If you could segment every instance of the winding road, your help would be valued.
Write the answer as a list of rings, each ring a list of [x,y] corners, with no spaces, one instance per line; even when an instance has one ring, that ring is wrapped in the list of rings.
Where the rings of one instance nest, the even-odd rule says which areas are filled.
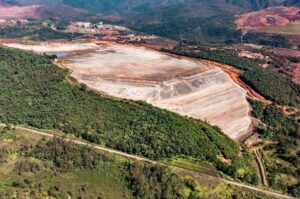
[[[197,173],[202,175],[208,175],[201,173],[197,172],[171,165],[152,160],[142,157],[139,156],[126,153],[116,150],[96,145],[82,141],[72,139],[54,135],[52,134],[28,128],[17,126],[16,125],[15,129],[25,131],[25,132],[41,136],[44,136],[50,138],[56,137],[60,138],[65,141],[80,145],[91,147],[97,150],[110,153],[113,154],[118,155],[132,159],[145,162],[152,164],[161,165],[174,168],[177,169],[183,170],[190,173],[196,174],[197,177]],[[228,184],[229,184],[240,187],[245,188],[262,193],[275,197],[289,199],[296,199],[296,198],[278,193],[276,192],[270,191],[256,187],[237,182],[228,180],[222,178],[218,178],[222,181]],[[0,123],[0,127],[5,127],[6,125]],[[214,177],[216,176],[212,176],[210,177]]]

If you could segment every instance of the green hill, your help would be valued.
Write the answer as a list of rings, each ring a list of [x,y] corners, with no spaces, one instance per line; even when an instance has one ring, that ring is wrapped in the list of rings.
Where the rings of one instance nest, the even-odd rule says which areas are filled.
[[[0,121],[4,123],[22,124],[44,129],[58,129],[66,133],[71,133],[86,140],[129,153],[141,155],[153,159],[172,158],[176,156],[190,157],[210,163],[229,175],[251,183],[256,183],[257,179],[255,171],[251,166],[251,156],[239,157],[239,145],[225,135],[217,128],[200,121],[183,117],[165,110],[161,110],[145,103],[121,100],[101,95],[88,89],[85,85],[72,86],[65,80],[69,72],[53,65],[48,57],[26,52],[0,47],[0,54],[0,99]],[[233,160],[233,164],[229,165],[222,163],[219,158],[221,156]],[[237,173],[238,168],[245,170],[242,176]]]

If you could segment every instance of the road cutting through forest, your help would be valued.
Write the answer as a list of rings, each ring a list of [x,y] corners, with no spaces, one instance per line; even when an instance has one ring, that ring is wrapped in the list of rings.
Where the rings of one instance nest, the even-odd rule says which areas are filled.
[[[151,160],[146,158],[131,154],[126,153],[113,149],[85,142],[85,141],[67,138],[68,137],[59,136],[49,133],[44,132],[39,130],[36,130],[25,127],[17,126],[15,126],[11,128],[13,128],[17,130],[20,130],[25,133],[28,133],[49,138],[59,138],[67,142],[68,142],[79,145],[90,147],[95,149],[99,151],[106,152],[111,154],[118,155],[135,160],[144,162],[152,164],[165,166],[179,170],[184,171],[188,173],[193,174],[194,177],[199,177],[200,179],[204,175],[216,178],[215,176],[211,176],[207,174],[202,173],[172,165],[166,163],[162,163],[158,161]],[[266,194],[270,196],[281,198],[290,199],[296,199],[296,198],[282,194],[272,191],[270,191],[260,188],[229,180],[221,178],[217,178],[220,180],[228,184],[248,189]],[[0,122],[0,127],[4,127],[8,126],[5,124],[1,124]]]

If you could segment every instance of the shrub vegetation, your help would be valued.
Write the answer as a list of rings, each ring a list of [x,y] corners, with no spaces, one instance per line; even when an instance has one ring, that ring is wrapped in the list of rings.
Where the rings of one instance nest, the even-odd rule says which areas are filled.
[[[0,37],[7,38],[17,38],[30,37],[30,39],[35,40],[46,40],[61,39],[65,39],[69,40],[84,36],[80,33],[68,33],[54,30],[48,27],[36,28],[25,26],[20,25],[16,25],[16,26],[0,28]]]
[[[158,165],[153,165],[136,161],[106,153],[102,153],[86,146],[79,145],[62,140],[58,138],[48,139],[18,131],[10,130],[6,129],[1,131],[0,144],[0,157],[4,160],[0,162],[0,175],[1,179],[0,188],[0,198],[22,198],[29,197],[33,199],[46,198],[104,198],[117,199],[121,198],[128,199],[141,199],[145,198],[154,199],[160,198],[162,199],[221,198],[236,199],[241,195],[248,196],[242,198],[255,198],[259,196],[263,197],[264,195],[244,189],[228,186],[216,178],[202,176],[204,177],[200,179],[195,179],[188,173]],[[7,140],[1,137],[12,137],[11,143],[7,146]],[[11,154],[17,153],[18,153],[12,161]],[[264,198],[270,198],[266,196]]]

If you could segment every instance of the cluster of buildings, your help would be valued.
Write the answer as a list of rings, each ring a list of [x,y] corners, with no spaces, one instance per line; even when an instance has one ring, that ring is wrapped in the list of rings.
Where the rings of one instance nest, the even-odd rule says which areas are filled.
[[[123,36],[120,38],[126,39],[130,42],[140,42],[144,40],[152,40],[157,38],[157,36],[153,35],[141,35],[130,34]]]
[[[78,29],[84,30],[82,31],[89,33],[87,32],[94,33],[100,33],[100,31],[106,29],[111,30],[112,28],[112,26],[110,25],[105,25],[103,24],[105,23],[101,22],[94,24],[90,22],[74,22],[72,25],[76,27]]]
[[[74,25],[79,28],[89,29],[90,28],[94,28],[98,25],[94,24],[90,23],[92,22],[75,22]],[[102,21],[100,24],[103,25]]]
[[[70,25],[77,30],[77,31],[87,33],[95,34],[99,34],[103,35],[102,39],[107,40],[121,41],[128,42],[141,42],[145,40],[149,40],[156,39],[157,37],[153,35],[148,35],[136,34],[128,28],[121,26],[106,24],[105,25],[102,21],[96,24],[94,24],[90,22],[75,22]]]
[[[108,34],[103,36],[102,39],[104,40],[117,41],[121,43],[139,43],[148,40],[153,40],[159,37],[155,36],[156,35],[145,35],[129,33],[130,34],[122,34],[114,35]]]

